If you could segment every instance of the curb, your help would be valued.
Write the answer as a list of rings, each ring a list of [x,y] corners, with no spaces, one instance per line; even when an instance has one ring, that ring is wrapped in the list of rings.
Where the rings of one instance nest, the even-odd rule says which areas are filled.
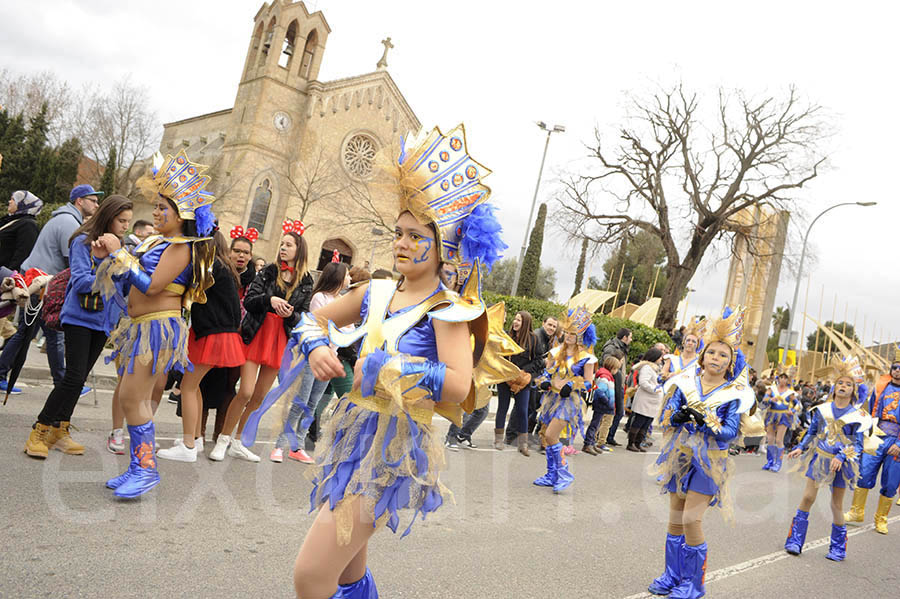
[[[26,365],[22,369],[19,376],[19,380],[27,381],[31,383],[39,385],[52,384],[52,377],[49,368],[44,368],[36,366],[30,366]],[[118,383],[118,377],[114,375],[104,374],[93,374],[89,373],[86,384],[101,390],[113,391]]]

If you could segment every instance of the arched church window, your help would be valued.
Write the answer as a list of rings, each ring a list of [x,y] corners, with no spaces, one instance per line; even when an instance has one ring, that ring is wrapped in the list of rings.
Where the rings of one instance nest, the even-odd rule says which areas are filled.
[[[355,134],[344,145],[342,156],[344,166],[350,175],[358,179],[366,179],[372,174],[373,166],[377,150],[377,144],[373,138],[364,134]]]
[[[269,179],[264,179],[259,185],[255,191],[247,226],[256,228],[263,235],[265,226],[272,196],[271,185]]]
[[[303,79],[308,79],[311,71],[311,68],[315,53],[316,46],[318,42],[318,37],[317,32],[314,28],[308,35],[304,48],[299,74]]]
[[[295,50],[295,41],[297,29],[297,20],[291,22],[288,28],[283,42],[281,56],[280,54],[278,65],[284,68],[289,68],[290,63]]]
[[[263,66],[265,63],[273,42],[274,32],[274,28],[277,20],[273,17],[268,26],[264,35],[262,49],[259,58],[258,66]]]

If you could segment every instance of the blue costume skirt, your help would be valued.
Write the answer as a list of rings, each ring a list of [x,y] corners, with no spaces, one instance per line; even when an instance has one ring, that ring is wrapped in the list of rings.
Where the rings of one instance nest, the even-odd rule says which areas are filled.
[[[733,502],[729,492],[728,483],[735,466],[726,449],[719,449],[712,438],[699,433],[691,433],[686,427],[668,429],[664,435],[661,453],[657,461],[648,468],[648,473],[656,479],[661,488],[661,493],[676,493],[683,498],[690,491],[711,496],[710,506],[718,507],[726,521],[733,521]]]
[[[173,367],[179,370],[193,369],[187,354],[189,329],[179,309],[151,313],[133,318],[123,317],[110,335],[110,340],[114,347],[112,354],[105,359],[106,363],[115,361],[118,374],[122,375],[127,367],[128,373],[133,373],[135,361],[144,365],[151,364],[153,374],[170,371]]]
[[[435,435],[431,425],[431,410],[425,409],[402,411],[388,400],[378,397],[363,398],[357,390],[339,400],[330,416],[315,454],[315,468],[308,474],[314,486],[310,496],[310,512],[324,505],[333,512],[337,523],[338,544],[349,543],[353,524],[352,499],[360,497],[362,520],[371,522],[374,528],[384,523],[395,533],[399,524],[399,509],[410,509],[415,511],[402,537],[409,533],[417,515],[436,511],[452,493],[439,481],[439,472],[445,468],[442,440]]]
[[[781,425],[785,426],[789,429],[793,429],[795,422],[795,417],[792,411],[777,411],[767,410],[765,416],[765,426],[768,427],[773,425],[777,427]]]
[[[830,463],[835,454],[819,448],[807,450],[796,463],[789,470],[814,481],[817,488],[827,485],[838,488],[844,488],[848,486],[853,490],[860,473],[859,460],[855,459],[845,458],[841,469],[834,473],[830,472]],[[799,474],[805,471],[805,475]]]
[[[566,398],[561,397],[556,391],[550,390],[544,392],[538,414],[538,418],[543,425],[548,426],[553,419],[565,420],[571,429],[571,438],[574,439],[576,433],[584,437],[584,427],[582,406],[584,402],[577,393],[573,392]]]

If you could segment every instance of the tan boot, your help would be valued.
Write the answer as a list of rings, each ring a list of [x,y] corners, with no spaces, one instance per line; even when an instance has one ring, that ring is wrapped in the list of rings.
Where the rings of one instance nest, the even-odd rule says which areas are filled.
[[[85,447],[73,440],[69,433],[70,422],[60,422],[58,427],[51,427],[49,437],[47,443],[50,448],[61,451],[65,454],[70,455],[82,455],[85,451]]]
[[[504,448],[504,429],[494,429],[494,449],[502,451]]]
[[[879,500],[877,509],[874,518],[876,532],[883,534],[888,534],[887,522],[887,518],[891,508],[893,499],[879,494]]]
[[[528,447],[528,438],[527,433],[518,433],[517,438],[518,451],[525,457],[530,457],[530,453]]]
[[[47,441],[50,434],[50,426],[36,422],[33,427],[28,439],[25,445],[24,450],[29,456],[44,459],[48,457],[49,447]]]
[[[869,490],[861,487],[857,487],[854,492],[851,508],[844,516],[845,521],[848,523],[861,523],[864,521],[867,496]]]

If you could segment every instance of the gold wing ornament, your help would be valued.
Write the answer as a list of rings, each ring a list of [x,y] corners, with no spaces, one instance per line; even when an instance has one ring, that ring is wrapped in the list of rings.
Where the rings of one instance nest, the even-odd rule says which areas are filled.
[[[473,371],[473,384],[465,401],[461,404],[461,408],[467,412],[471,412],[487,405],[491,395],[489,385],[508,381],[517,377],[520,369],[505,357],[515,355],[525,351],[504,330],[506,314],[504,302],[499,302],[486,309],[488,330],[487,341],[481,357]]]

